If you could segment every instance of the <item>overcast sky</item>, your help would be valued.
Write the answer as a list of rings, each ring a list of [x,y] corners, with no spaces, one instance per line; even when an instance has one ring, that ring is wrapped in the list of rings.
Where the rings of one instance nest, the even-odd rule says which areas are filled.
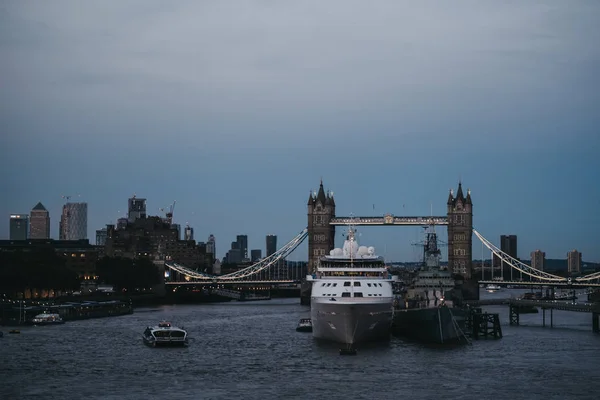
[[[323,180],[327,189],[334,190],[338,214],[416,215],[445,214],[448,190],[460,181],[472,190],[475,228],[498,245],[500,234],[518,234],[519,257],[528,259],[531,251],[541,248],[549,258],[566,258],[566,252],[577,247],[585,260],[599,262],[600,178],[600,4],[596,1],[372,1],[154,1],[150,0],[46,1],[0,1],[0,181],[2,193],[0,200],[0,238],[8,238],[10,213],[27,213],[39,200],[51,211],[51,234],[56,238],[63,194],[89,203],[88,232],[93,244],[96,230],[125,214],[129,196],[147,197],[149,215],[176,200],[175,222],[194,226],[196,240],[205,241],[210,233],[216,235],[218,256],[222,257],[238,233],[249,235],[249,248],[265,248],[265,234],[277,234],[281,246],[305,227],[307,194]],[[410,244],[420,239],[419,228],[385,228],[362,229],[361,244],[372,245],[389,260],[417,261],[421,253]],[[289,259],[307,260],[306,245]],[[481,245],[474,240],[474,258],[481,257]]]

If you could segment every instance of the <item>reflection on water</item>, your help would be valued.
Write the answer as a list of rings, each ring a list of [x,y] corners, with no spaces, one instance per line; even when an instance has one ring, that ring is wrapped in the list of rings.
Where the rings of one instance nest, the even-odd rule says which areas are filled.
[[[591,334],[591,315],[582,313],[554,312],[556,328],[541,328],[541,314],[522,315],[520,327],[509,327],[507,307],[485,307],[490,311],[500,313],[504,336],[502,340],[474,341],[472,345],[459,347],[426,346],[396,338],[383,343],[360,346],[356,357],[339,356],[339,344],[313,340],[311,334],[294,331],[298,320],[309,315],[309,309],[298,304],[298,298],[258,302],[194,305],[177,305],[139,309],[134,314],[121,317],[71,322],[58,326],[23,328],[21,335],[6,335],[0,339],[0,399],[31,398],[150,399],[154,398],[225,399],[237,398],[252,399],[280,398],[373,399],[401,398],[420,399],[442,398],[481,399],[595,399],[600,390],[598,363],[600,335]],[[141,335],[145,327],[164,319],[186,327],[191,338],[188,348],[155,349],[143,345]]]

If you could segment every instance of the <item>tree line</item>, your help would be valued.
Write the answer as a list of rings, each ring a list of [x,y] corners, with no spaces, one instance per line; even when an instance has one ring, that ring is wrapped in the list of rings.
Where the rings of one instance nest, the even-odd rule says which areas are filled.
[[[29,289],[62,291],[66,292],[79,290],[81,286],[81,279],[77,273],[67,267],[65,259],[56,253],[54,249],[49,247],[34,248],[34,249],[10,251],[0,251],[0,293],[10,297],[15,297],[18,293],[22,293]],[[113,285],[116,291],[134,291],[138,289],[149,288],[161,282],[158,267],[147,258],[133,259],[118,257],[104,257],[96,262],[96,274],[98,278],[98,282]]]
[[[14,251],[0,251],[0,292],[1,292],[11,297],[28,289],[49,290],[58,290],[65,291],[78,289],[80,286],[80,279],[77,273],[67,268],[65,260],[61,257],[51,248],[42,247],[25,251],[20,250]]]

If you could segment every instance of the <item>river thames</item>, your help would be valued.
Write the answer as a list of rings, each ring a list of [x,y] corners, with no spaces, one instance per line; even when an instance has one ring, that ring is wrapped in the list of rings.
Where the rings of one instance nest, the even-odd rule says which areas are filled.
[[[118,317],[69,322],[64,325],[22,328],[20,336],[7,334],[8,329],[3,327],[4,337],[0,339],[0,399],[162,399],[273,399],[277,398],[336,399],[597,399],[600,392],[600,335],[591,333],[591,314],[554,311],[554,328],[541,327],[542,313],[522,315],[520,327],[508,326],[508,307],[486,307],[489,312],[499,312],[504,336],[501,340],[482,340],[460,347],[426,346],[393,337],[389,342],[358,347],[358,356],[339,356],[339,345],[315,341],[310,334],[295,332],[298,319],[309,316],[309,307],[299,305],[299,299],[275,299],[270,301],[168,306],[136,309],[134,314]],[[188,348],[156,349],[143,345],[141,335],[145,327],[161,320],[168,320],[187,329],[192,339]],[[495,296],[509,297],[518,293],[507,289]]]

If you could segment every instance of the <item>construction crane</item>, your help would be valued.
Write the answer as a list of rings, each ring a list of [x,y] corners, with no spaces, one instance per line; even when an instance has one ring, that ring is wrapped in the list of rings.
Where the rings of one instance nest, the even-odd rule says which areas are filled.
[[[176,201],[175,201],[169,206],[169,210],[166,214],[166,218],[167,222],[171,225],[173,220],[173,215]]]

